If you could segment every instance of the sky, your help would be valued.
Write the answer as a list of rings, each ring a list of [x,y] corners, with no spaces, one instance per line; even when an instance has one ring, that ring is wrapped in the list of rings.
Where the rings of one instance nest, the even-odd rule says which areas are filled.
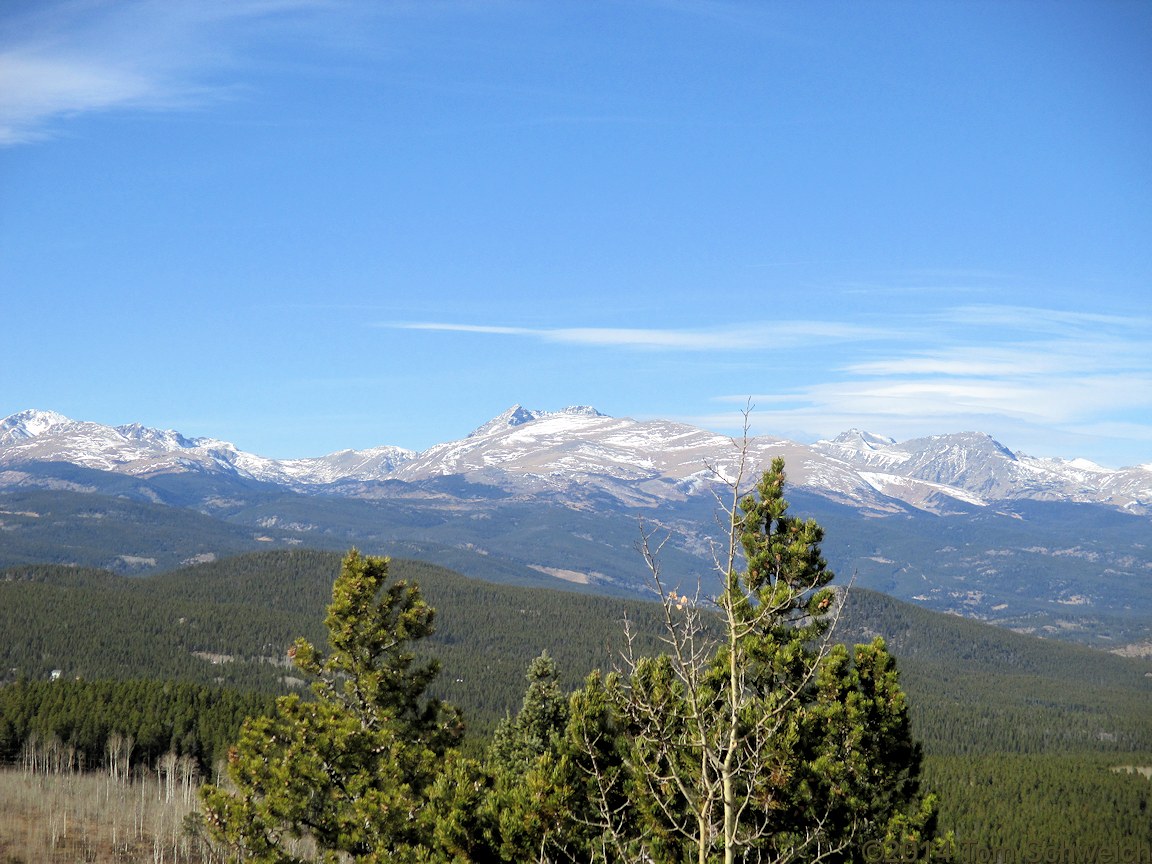
[[[0,4],[0,418],[32,407],[112,425],[131,422],[226,440],[265,457],[292,458],[390,444],[418,450],[463,436],[516,403],[541,411],[588,404],[611,416],[674,420],[737,434],[750,407],[752,432],[810,442],[854,427],[900,439],[975,429],[1029,455],[1090,459],[1109,467],[1152,463],[1152,3],[1144,1],[836,2],[409,0],[3,0]]]

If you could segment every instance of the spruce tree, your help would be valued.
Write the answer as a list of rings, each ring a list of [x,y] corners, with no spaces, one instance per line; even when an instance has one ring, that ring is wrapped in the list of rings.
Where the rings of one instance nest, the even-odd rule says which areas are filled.
[[[298,640],[293,649],[295,666],[316,678],[313,701],[292,696],[279,699],[273,716],[248,720],[228,758],[228,784],[206,787],[202,794],[207,820],[217,837],[247,861],[270,862],[352,859],[359,862],[403,862],[433,859],[434,832],[427,804],[430,791],[444,768],[445,754],[462,736],[459,713],[424,693],[438,671],[435,662],[418,663],[408,646],[431,633],[434,614],[414,584],[388,580],[388,559],[363,557],[353,550],[344,560],[326,620],[331,650],[325,658],[306,640]]]
[[[819,547],[824,535],[816,522],[791,517],[784,496],[784,464],[777,458],[748,495],[741,492],[739,475],[733,483],[726,549],[717,558],[722,590],[714,597],[686,596],[662,584],[657,554],[644,545],[664,611],[668,651],[662,656],[631,658],[622,674],[595,681],[591,698],[574,698],[569,737],[575,748],[566,764],[584,766],[587,813],[600,814],[600,845],[579,850],[590,860],[674,862],[803,861],[856,861],[881,849],[921,848],[932,837],[935,803],[918,795],[919,750],[911,740],[906,706],[892,659],[881,642],[855,649],[833,648],[829,635],[839,603]],[[705,625],[710,607],[720,613],[720,635]],[[600,733],[615,728],[615,742]]]
[[[523,776],[544,752],[556,750],[568,718],[568,699],[559,687],[559,674],[554,660],[545,651],[530,663],[526,676],[528,683],[520,711],[515,717],[508,716],[496,727],[489,755],[491,767],[497,774],[513,778]]]

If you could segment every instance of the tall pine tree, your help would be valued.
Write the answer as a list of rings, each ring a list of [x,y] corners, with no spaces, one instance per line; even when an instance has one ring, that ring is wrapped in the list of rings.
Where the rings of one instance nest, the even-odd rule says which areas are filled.
[[[748,495],[741,492],[739,476],[732,485],[728,543],[717,559],[722,590],[707,603],[700,592],[689,598],[663,585],[656,552],[647,552],[654,581],[663,604],[668,652],[658,657],[631,658],[623,674],[589,682],[589,695],[574,699],[569,738],[575,749],[563,764],[582,766],[587,813],[600,814],[598,843],[579,850],[588,860],[676,862],[857,861],[884,848],[906,850],[931,841],[935,802],[920,797],[918,782],[920,752],[911,739],[906,706],[892,659],[881,641],[849,651],[831,644],[829,633],[839,601],[829,585],[833,575],[820,553],[823,532],[815,522],[791,517],[784,497],[784,462],[777,458]],[[710,607],[719,612],[720,634],[705,624]],[[614,742],[604,733],[616,729]]]
[[[432,633],[434,613],[415,586],[402,581],[388,582],[388,559],[364,557],[353,551],[343,561],[326,619],[331,651],[325,658],[306,640],[298,640],[293,649],[295,666],[317,679],[313,686],[316,698],[308,702],[292,695],[278,700],[275,715],[247,721],[228,759],[228,785],[206,787],[202,794],[207,820],[216,835],[245,860],[268,862],[351,859],[367,862],[436,860],[429,796],[450,747],[459,741],[463,729],[457,711],[424,694],[438,670],[434,662],[417,663],[409,644]]]

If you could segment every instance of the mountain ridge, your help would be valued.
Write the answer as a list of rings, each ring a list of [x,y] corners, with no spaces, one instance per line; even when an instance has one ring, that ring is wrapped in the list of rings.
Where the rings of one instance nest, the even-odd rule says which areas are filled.
[[[134,423],[114,427],[70,418],[56,412],[30,409],[0,420],[0,469],[10,472],[30,462],[64,462],[138,477],[190,471],[219,472],[308,492],[352,482],[419,481],[455,475],[522,494],[574,492],[580,499],[592,486],[628,504],[656,506],[667,500],[679,500],[733,476],[739,467],[740,445],[728,436],[673,421],[609,417],[586,405],[550,412],[528,409],[518,403],[457,441],[442,442],[420,452],[389,445],[359,450],[347,449],[317,457],[278,460],[243,451],[228,442],[209,437],[189,438],[174,430],[157,430]],[[963,432],[898,441],[854,428],[830,440],[804,444],[769,436],[751,437],[744,445],[753,465],[765,464],[774,455],[784,455],[793,484],[874,513],[894,512],[904,505],[931,512],[1023,499],[1072,501],[1106,506],[1139,515],[1152,515],[1152,465],[1110,469],[1083,459],[1040,458],[1014,452],[983,432]]]
[[[649,575],[636,547],[642,531],[661,541],[661,573],[678,588],[717,579],[712,551],[726,533],[716,495],[727,501],[744,457],[743,489],[774,456],[785,458],[792,512],[816,519],[826,531],[825,553],[832,568],[860,585],[934,609],[1015,629],[1117,649],[1152,645],[1152,544],[1148,543],[1152,471],[1105,469],[1084,461],[1044,460],[1013,452],[984,433],[961,433],[901,441],[856,430],[809,445],[763,435],[743,442],[680,422],[608,417],[587,406],[546,413],[516,405],[458,441],[442,442],[420,453],[389,447],[339,451],[315,459],[275,460],[244,452],[226,442],[128,424],[114,428],[31,410],[0,421],[0,566],[39,563],[97,566],[130,576],[250,550],[296,548],[346,549],[352,546],[382,554],[406,554],[497,582],[512,580],[604,594],[646,595]]]

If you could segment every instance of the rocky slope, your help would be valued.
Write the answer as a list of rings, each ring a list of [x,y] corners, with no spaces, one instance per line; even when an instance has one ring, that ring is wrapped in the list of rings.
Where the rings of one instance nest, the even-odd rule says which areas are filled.
[[[548,493],[571,496],[573,506],[606,495],[628,506],[651,506],[688,497],[715,484],[735,479],[740,464],[741,448],[730,437],[663,420],[640,421],[606,416],[589,407],[571,407],[558,412],[532,411],[516,405],[461,440],[441,443],[421,453],[389,446],[339,452],[309,459],[277,460],[241,451],[228,442],[151,429],[135,424],[113,427],[71,419],[50,411],[24,411],[0,421],[0,468],[5,468],[4,486],[17,483],[21,464],[59,462],[135,476],[188,472],[221,473],[304,491],[391,480],[411,483],[450,476],[524,495]],[[754,470],[776,456],[785,457],[792,483],[838,502],[872,513],[896,512],[908,507],[935,513],[1014,500],[1060,501],[1098,504],[1137,514],[1152,514],[1152,465],[1114,470],[1082,460],[1041,459],[1013,452],[985,434],[972,432],[927,437],[900,442],[852,429],[832,440],[806,445],[771,437],[755,437],[746,443],[746,464]]]

